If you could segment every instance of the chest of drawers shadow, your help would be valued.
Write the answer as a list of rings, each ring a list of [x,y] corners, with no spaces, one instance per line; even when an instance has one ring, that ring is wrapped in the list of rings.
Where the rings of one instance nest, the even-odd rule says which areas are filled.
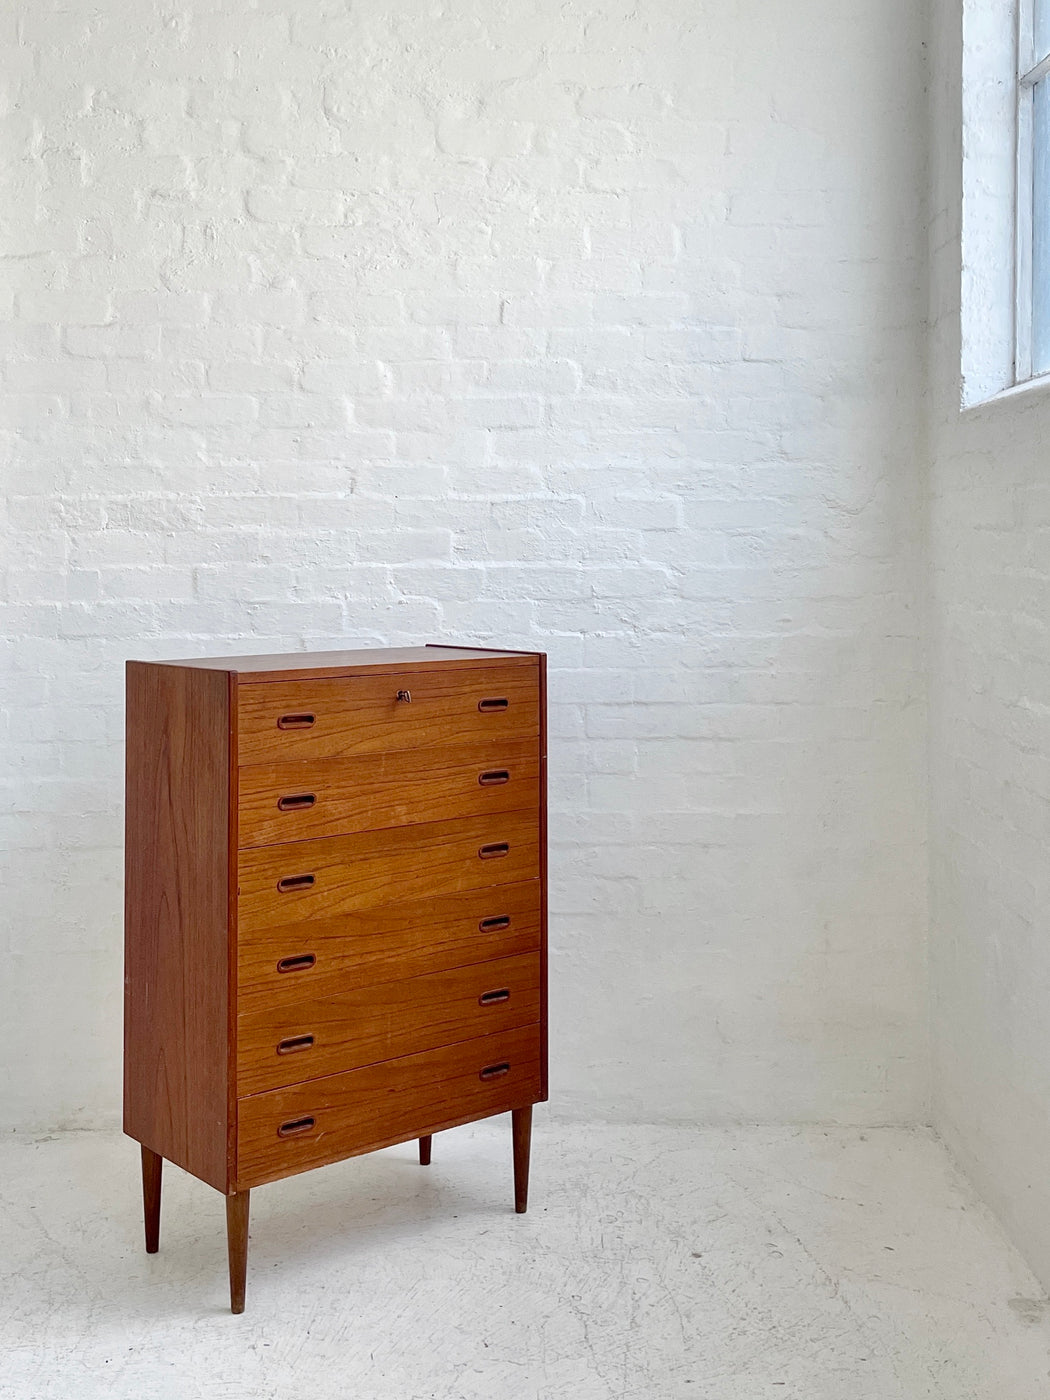
[[[244,1310],[250,1190],[286,1176],[406,1140],[419,1139],[420,1163],[429,1164],[433,1133],[490,1115],[511,1112],[516,1210],[526,1209],[532,1104],[547,1098],[545,656],[430,645],[417,648],[145,663],[127,665],[124,1127],[141,1144],[146,1251],[158,1249],[162,1163],[167,1159],[224,1193],[226,1206],[232,1310]]]

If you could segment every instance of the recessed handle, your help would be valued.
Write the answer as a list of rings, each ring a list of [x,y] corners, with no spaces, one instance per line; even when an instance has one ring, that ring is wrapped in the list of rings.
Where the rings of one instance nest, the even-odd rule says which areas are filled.
[[[313,726],[315,722],[315,713],[294,713],[280,716],[277,722],[278,729],[305,729]]]
[[[505,1075],[510,1072],[510,1066],[509,1062],[502,1062],[482,1069],[479,1073],[479,1078],[484,1081],[496,1079]]]
[[[483,993],[479,998],[479,1004],[483,1006],[487,1006],[509,1001],[511,994],[509,988],[500,988]]]
[[[284,1138],[309,1133],[315,1125],[315,1119],[311,1116],[306,1116],[301,1118],[284,1122],[278,1129],[278,1136]]]
[[[479,774],[478,781],[480,785],[484,786],[497,785],[507,783],[510,779],[510,775],[509,770],[503,769],[498,770],[488,770]]]
[[[312,873],[281,878],[277,883],[278,892],[284,893],[307,889],[315,884],[315,877]]]
[[[314,1045],[314,1036],[310,1034],[287,1038],[278,1043],[276,1050],[277,1054],[282,1055],[290,1054],[309,1049]]]
[[[478,704],[478,710],[484,713],[487,713],[505,710],[509,707],[509,700],[505,697],[488,697],[480,700]]]
[[[490,843],[479,848],[478,855],[481,859],[486,859],[501,858],[507,856],[510,850],[509,843],[503,842],[499,843]]]
[[[312,793],[302,793],[293,795],[283,796],[278,799],[277,806],[280,811],[296,811],[308,809],[316,804],[316,795]]]
[[[306,970],[314,966],[316,962],[316,955],[310,954],[290,956],[280,959],[276,964],[278,973],[286,973]]]
[[[511,923],[511,916],[493,916],[481,920],[478,925],[479,931],[483,933],[499,931],[510,927]]]

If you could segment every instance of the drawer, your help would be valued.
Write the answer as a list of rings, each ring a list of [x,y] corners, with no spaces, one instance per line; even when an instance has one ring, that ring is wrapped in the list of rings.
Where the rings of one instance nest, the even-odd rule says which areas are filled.
[[[444,747],[539,736],[539,669],[532,659],[524,663],[487,665],[479,669],[422,671],[243,685],[238,690],[238,752],[240,764],[269,763],[386,752],[424,747]]]
[[[241,1012],[290,1006],[299,1001],[334,995],[348,986],[367,986],[538,950],[541,940],[541,892],[539,880],[532,881],[395,904],[253,931],[242,930],[238,940],[238,1007]]]
[[[392,901],[417,899],[537,878],[539,873],[539,824],[536,812],[509,813],[242,850],[238,857],[238,929],[246,932],[366,909]]]
[[[243,767],[239,775],[239,843],[242,848],[530,808],[537,812],[540,799],[540,764],[538,739],[487,741],[454,749],[408,750],[349,758],[332,758]]]
[[[540,1020],[540,958],[539,952],[361,988],[349,977],[343,990],[332,996],[312,999],[286,1007],[246,1012],[238,1017],[237,1048],[237,1093],[244,1096],[498,1032],[534,1024]]]
[[[540,1072],[541,1031],[538,1025],[459,1043],[240,1099],[238,1105],[236,1190],[243,1190],[305,1169],[539,1101],[541,1097]]]

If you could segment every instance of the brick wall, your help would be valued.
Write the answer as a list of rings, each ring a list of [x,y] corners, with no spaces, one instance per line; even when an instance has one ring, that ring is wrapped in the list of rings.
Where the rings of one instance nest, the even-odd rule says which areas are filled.
[[[5,651],[3,882],[5,1118],[28,1127],[108,1120],[119,1088],[122,669],[124,658],[454,639],[548,649],[552,666],[554,1095],[561,1112],[694,1119],[909,1119],[925,1112],[922,950],[925,908],[919,426],[923,298],[921,14],[907,1],[561,3],[554,0],[399,0],[389,5],[280,0],[11,0],[0,19],[10,195],[0,213]]]
[[[1050,941],[1047,935],[1050,883],[1047,836],[1050,831],[1050,472],[1050,396],[1045,385],[959,414],[961,138],[958,125],[963,10],[978,20],[977,32],[994,44],[997,19],[1011,42],[1009,5],[966,7],[958,0],[938,0],[934,10],[932,270],[930,715],[932,924],[931,943],[935,1122],[1041,1277],[1050,1287],[1050,1221],[1046,1206],[1046,1166],[1050,1151]],[[982,53],[970,53],[979,72]]]

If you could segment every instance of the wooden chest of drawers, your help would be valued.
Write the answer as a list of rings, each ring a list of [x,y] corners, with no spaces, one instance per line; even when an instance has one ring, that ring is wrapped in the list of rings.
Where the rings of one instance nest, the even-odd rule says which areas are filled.
[[[532,1103],[546,1099],[546,787],[545,656],[438,647],[128,664],[125,970],[125,1131],[141,1143],[147,1251],[158,1248],[161,1166],[166,1157],[226,1196],[232,1309],[243,1311],[250,1189],[294,1173],[416,1137],[428,1164],[433,1133],[485,1116],[512,1112],[516,1210],[525,1211]]]

